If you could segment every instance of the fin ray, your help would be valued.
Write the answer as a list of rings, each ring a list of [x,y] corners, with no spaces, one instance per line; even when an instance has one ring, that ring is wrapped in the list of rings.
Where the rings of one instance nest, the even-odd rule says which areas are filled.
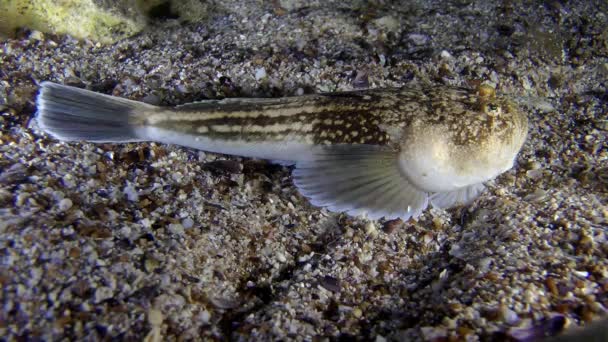
[[[448,208],[459,204],[464,205],[468,204],[476,198],[484,191],[485,187],[482,183],[478,183],[453,191],[449,192],[433,193],[429,198],[432,205],[437,208]]]
[[[401,174],[397,160],[397,152],[387,147],[367,145],[335,145],[316,149],[311,155],[310,160],[296,162],[296,168],[293,173],[294,182],[304,196],[308,198],[312,204],[325,207],[332,211],[344,211],[352,215],[366,215],[370,219],[400,217],[405,220],[412,216],[417,216],[428,206],[428,194],[418,189],[407,181]]]
[[[139,114],[147,110],[155,110],[157,107],[143,103],[122,98],[93,92],[84,89],[47,82],[43,82],[37,100],[37,106],[38,110],[37,119],[40,128],[60,140],[69,141],[75,141],[82,140],[96,142],[126,142],[147,140],[138,134],[138,129],[133,123],[133,119]]]

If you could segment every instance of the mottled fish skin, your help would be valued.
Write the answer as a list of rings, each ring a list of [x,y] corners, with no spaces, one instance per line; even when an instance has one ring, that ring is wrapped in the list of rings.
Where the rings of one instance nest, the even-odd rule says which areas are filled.
[[[482,97],[476,92],[466,89],[440,86],[410,88],[376,89],[273,99],[250,99],[246,98],[208,101],[183,105],[176,108],[142,114],[139,123],[178,132],[226,140],[265,141],[283,141],[289,139],[317,145],[350,144],[388,145],[398,148],[401,143],[399,132],[411,126],[415,120],[420,127],[443,125],[448,129],[455,132],[453,143],[459,145],[482,144],[493,133],[501,129],[504,139],[509,139],[509,134],[515,134],[525,128],[525,117],[503,98],[487,99],[481,102]],[[504,107],[503,115],[494,115]]]
[[[374,89],[292,97],[260,99],[240,98],[204,101],[171,108],[159,107],[70,87],[44,82],[38,100],[38,121],[42,129],[62,140],[85,140],[97,142],[153,141],[176,144],[221,153],[295,162],[294,181],[302,192],[314,204],[356,215],[366,214],[370,217],[417,217],[429,203],[440,208],[470,202],[483,190],[483,183],[510,168],[527,135],[527,116],[507,99],[496,95],[492,88],[484,86],[474,90],[444,86],[419,86],[385,89]]]
[[[291,140],[313,145],[356,144],[386,145],[391,143],[391,138],[379,125],[389,122],[395,123],[404,119],[397,109],[400,90],[394,89],[364,91],[290,97],[275,99],[231,99],[196,103],[180,106],[173,110],[145,115],[144,124],[194,135],[201,134],[214,139],[231,140],[242,140],[250,142],[262,142]]]

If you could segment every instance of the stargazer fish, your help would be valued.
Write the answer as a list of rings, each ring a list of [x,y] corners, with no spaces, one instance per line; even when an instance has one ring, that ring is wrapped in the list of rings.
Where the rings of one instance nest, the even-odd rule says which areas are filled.
[[[179,145],[211,152],[289,162],[295,165],[294,183],[312,204],[352,215],[365,215],[369,218],[416,218],[429,204],[441,208],[468,203],[477,197],[484,188],[483,183],[510,169],[527,136],[527,116],[506,98],[496,95],[493,88],[484,85],[474,90],[441,85],[362,90],[278,98],[231,98],[190,103],[172,108],[157,106],[44,81],[37,99],[37,119],[41,129],[60,140],[121,143],[147,141]]]

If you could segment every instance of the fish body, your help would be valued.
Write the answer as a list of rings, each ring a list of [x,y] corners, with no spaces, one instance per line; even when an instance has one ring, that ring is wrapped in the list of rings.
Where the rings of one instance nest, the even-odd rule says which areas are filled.
[[[279,98],[238,98],[197,102],[171,108],[161,107],[44,81],[37,100],[39,127],[61,141],[117,142],[152,141],[179,145],[213,152],[295,163],[294,183],[313,204],[355,215],[366,215],[370,218],[416,217],[431,203],[438,208],[471,202],[483,189],[482,183],[511,168],[515,158],[526,138],[528,125],[526,115],[507,99],[496,95],[491,88],[485,87],[475,90],[443,86],[421,86],[385,89],[374,89]]]

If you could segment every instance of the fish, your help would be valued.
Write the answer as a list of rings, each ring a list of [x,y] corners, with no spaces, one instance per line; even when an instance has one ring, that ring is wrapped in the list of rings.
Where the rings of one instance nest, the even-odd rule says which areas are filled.
[[[498,95],[492,86],[483,85],[475,89],[438,85],[414,85],[392,88],[370,89],[274,98],[229,98],[196,102],[172,107],[157,106],[46,81],[41,83],[37,101],[36,119],[41,130],[61,141],[83,141],[99,143],[153,142],[178,145],[215,153],[265,159],[295,166],[292,175],[295,186],[313,205],[370,219],[417,219],[428,206],[443,208],[469,204],[484,191],[484,183],[511,169],[527,137],[528,125],[527,115],[509,97]]]

